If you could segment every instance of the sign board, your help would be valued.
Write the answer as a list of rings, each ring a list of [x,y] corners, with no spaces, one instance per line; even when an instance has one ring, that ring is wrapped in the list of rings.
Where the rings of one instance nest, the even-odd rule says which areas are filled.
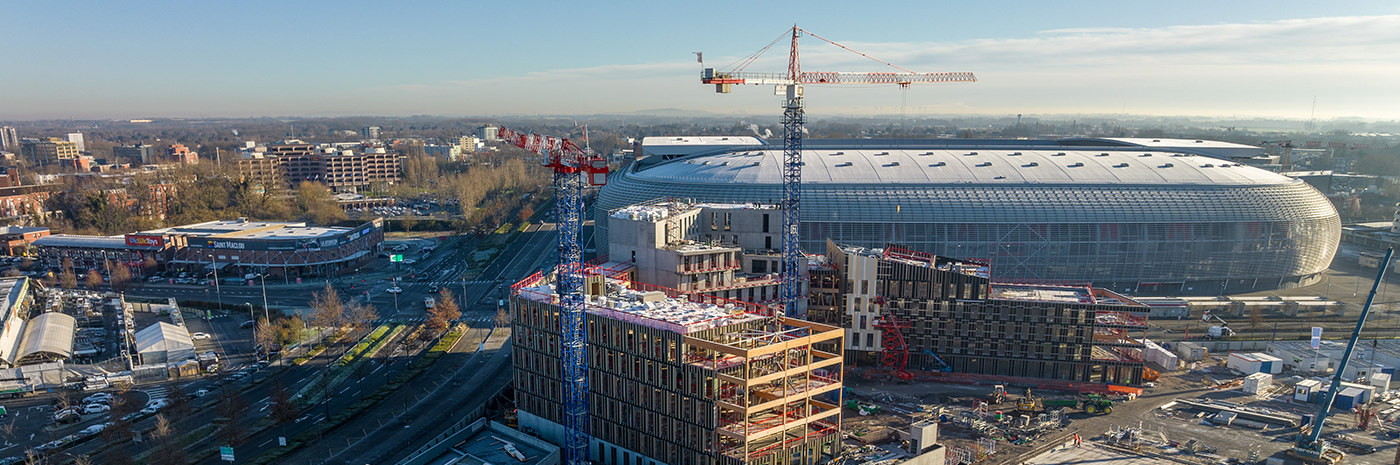
[[[390,256],[391,262],[402,262],[403,260],[403,255],[399,254],[395,254]]]
[[[1311,347],[1315,349],[1320,349],[1320,342],[1323,329],[1322,327],[1312,327],[1311,338]]]
[[[286,437],[279,436],[278,439],[279,446],[286,446],[287,442]]]
[[[221,460],[233,462],[235,460],[234,455],[234,449],[230,446],[220,446],[220,456]]]
[[[126,235],[125,237],[127,246],[140,246],[163,247],[165,242],[161,236],[139,235]]]

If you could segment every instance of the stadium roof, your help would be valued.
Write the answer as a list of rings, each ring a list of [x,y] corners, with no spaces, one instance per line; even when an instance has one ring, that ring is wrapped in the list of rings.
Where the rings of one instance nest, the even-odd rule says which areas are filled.
[[[834,184],[1055,185],[1059,184],[1092,185],[1272,185],[1300,182],[1271,172],[1210,157],[1156,150],[1012,149],[959,149],[938,147],[933,149],[909,147],[885,149],[809,149],[803,151],[803,184]],[[777,184],[781,182],[780,170],[782,153],[780,149],[750,150],[740,148],[689,156],[642,168],[630,176],[669,181],[748,184]]]

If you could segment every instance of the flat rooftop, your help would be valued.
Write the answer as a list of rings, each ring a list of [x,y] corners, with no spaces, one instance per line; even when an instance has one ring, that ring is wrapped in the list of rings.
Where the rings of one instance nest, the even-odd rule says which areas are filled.
[[[744,209],[755,209],[770,210],[777,209],[777,206],[754,203],[698,203],[676,202],[659,202],[653,203],[631,205],[613,210],[609,216],[613,218],[641,221],[658,222],[685,212],[704,208],[727,209],[739,210]]]
[[[586,311],[591,314],[684,334],[761,319],[766,317],[746,312],[741,302],[723,304],[705,303],[670,297],[659,291],[645,291],[632,289],[622,286],[619,281],[609,279],[608,292],[604,295],[590,295],[586,304]],[[538,302],[555,304],[555,287],[552,282],[530,287],[524,287],[519,290],[519,296]]]
[[[155,230],[140,233],[154,235],[175,234],[193,237],[215,237],[249,239],[288,239],[329,237],[347,233],[352,229],[344,228],[310,227],[303,223],[242,221],[235,220],[222,220]]]
[[[1047,302],[1086,303],[1097,303],[1090,288],[1047,286],[1017,285],[1001,285],[993,284],[990,289],[990,299]]]

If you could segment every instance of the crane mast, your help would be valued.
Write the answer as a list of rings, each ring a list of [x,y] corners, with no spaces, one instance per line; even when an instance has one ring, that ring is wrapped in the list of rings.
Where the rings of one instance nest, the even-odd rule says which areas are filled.
[[[570,465],[584,465],[588,463],[589,439],[588,371],[585,333],[586,315],[583,282],[582,247],[580,241],[582,218],[582,190],[586,184],[600,186],[605,184],[608,168],[606,161],[585,149],[580,149],[567,139],[518,132],[507,128],[500,128],[497,136],[518,147],[542,155],[542,165],[552,169],[555,195],[554,215],[557,221],[558,263],[556,270],[556,294],[559,300],[563,404],[563,425],[565,429],[564,463]]]
[[[802,152],[805,118],[802,86],[817,84],[896,84],[904,88],[913,83],[974,82],[977,78],[971,73],[917,73],[871,57],[793,25],[787,73],[746,73],[741,70],[778,41],[773,43],[747,58],[740,67],[727,71],[717,71],[711,67],[702,70],[701,83],[715,85],[716,93],[729,93],[734,84],[774,85],[777,92],[784,96],[782,122],[784,139],[782,175],[782,252],[779,294],[787,316],[800,317],[798,303],[801,297],[800,266],[803,258],[799,240]],[[803,33],[844,49],[898,69],[903,73],[802,72],[800,64],[798,40]]]

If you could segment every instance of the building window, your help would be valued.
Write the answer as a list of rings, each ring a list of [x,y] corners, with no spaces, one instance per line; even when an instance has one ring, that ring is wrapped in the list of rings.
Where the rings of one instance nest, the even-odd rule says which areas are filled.
[[[752,273],[757,274],[767,273],[767,260],[754,260],[752,263]]]
[[[867,333],[866,336],[866,344],[865,344],[867,348],[874,348],[873,333]]]
[[[766,213],[762,215],[762,232],[766,233],[770,231],[770,215]]]
[[[765,236],[765,249],[772,249],[772,236]]]

